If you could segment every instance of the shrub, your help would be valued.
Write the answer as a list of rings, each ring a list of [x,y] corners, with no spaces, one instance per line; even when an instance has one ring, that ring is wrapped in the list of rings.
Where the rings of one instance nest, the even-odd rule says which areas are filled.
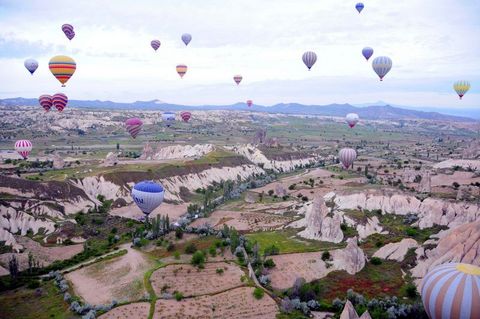
[[[213,245],[209,247],[209,254],[213,257],[217,256],[216,255],[216,247]]]
[[[268,193],[269,196],[272,196],[274,192],[274,190],[269,190]]]
[[[330,251],[324,251],[322,254],[321,260],[322,259],[324,261],[330,260],[331,256],[329,252]]]
[[[201,251],[196,251],[193,255],[191,261],[192,264],[196,266],[203,266],[203,265],[205,261],[205,256],[203,252]]]
[[[382,264],[382,260],[380,258],[376,257],[372,257],[371,262],[374,265],[380,265]]]
[[[183,230],[180,228],[176,228],[175,231],[175,235],[177,239],[179,239],[183,238]]]
[[[185,249],[185,253],[190,254],[192,254],[196,252],[197,250],[197,248],[195,244],[193,243],[191,243],[187,245]]]
[[[216,271],[216,273],[220,275],[224,273],[224,269],[222,268],[217,268]]]
[[[40,282],[37,280],[30,280],[27,284],[27,288],[31,289],[35,289],[40,287]]]
[[[262,299],[264,295],[264,290],[260,288],[256,287],[253,292],[254,297],[257,299]]]
[[[169,242],[167,246],[167,251],[171,252],[172,251],[176,248],[175,247],[173,243],[171,242]]]
[[[408,297],[412,299],[416,298],[417,296],[418,295],[416,286],[412,284],[408,284],[406,288],[406,292]]]
[[[174,253],[174,257],[176,260],[180,259],[180,252],[179,251],[175,251]]]
[[[265,256],[272,255],[278,255],[279,253],[279,248],[272,244],[271,246],[265,248],[264,250],[264,254]]]
[[[176,301],[181,301],[183,298],[184,297],[182,293],[180,292],[175,292],[174,295],[174,299],[175,297]]]
[[[265,268],[272,268],[276,266],[273,260],[274,259],[270,259],[270,258],[266,260],[265,260],[264,264],[263,264]]]
[[[406,229],[406,232],[407,236],[412,237],[416,236],[418,233],[417,229],[415,228],[410,227]]]

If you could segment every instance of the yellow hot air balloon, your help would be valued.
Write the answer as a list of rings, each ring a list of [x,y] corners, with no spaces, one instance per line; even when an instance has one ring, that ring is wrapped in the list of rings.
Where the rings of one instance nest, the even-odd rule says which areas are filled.
[[[62,87],[65,87],[65,83],[69,80],[74,73],[76,69],[76,65],[75,61],[71,58],[67,56],[60,55],[52,58],[49,62],[49,68],[52,73],[62,85]]]
[[[187,66],[182,64],[176,66],[176,70],[180,77],[183,78],[183,77],[187,71]]]
[[[467,81],[458,81],[454,83],[453,87],[456,92],[459,96],[460,100],[470,88],[470,83]]]

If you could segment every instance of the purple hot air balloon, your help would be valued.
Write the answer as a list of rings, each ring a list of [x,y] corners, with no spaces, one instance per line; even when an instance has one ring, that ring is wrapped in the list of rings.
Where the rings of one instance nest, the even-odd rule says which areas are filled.
[[[369,47],[366,47],[362,49],[362,55],[366,58],[367,62],[371,56],[372,56],[374,52],[373,48]]]
[[[309,71],[315,63],[317,59],[317,55],[313,52],[311,51],[307,51],[302,55],[302,59],[304,63],[307,67]]]
[[[52,100],[53,106],[60,112],[62,112],[65,107],[66,107],[68,102],[68,98],[65,94],[61,93],[57,93],[53,95]]]
[[[143,125],[143,122],[138,118],[130,118],[125,121],[126,128],[130,135],[135,139],[138,134],[141,130]]]
[[[74,38],[75,34],[73,26],[69,24],[63,24],[62,26],[62,30],[68,39],[71,40]]]
[[[158,40],[152,40],[151,43],[151,47],[156,51],[157,51],[161,44],[162,43]]]
[[[41,95],[39,98],[39,103],[46,112],[47,112],[50,110],[53,105],[53,97],[49,95]]]
[[[192,38],[192,36],[190,34],[186,33],[182,35],[181,38],[185,45],[187,46],[190,42]]]

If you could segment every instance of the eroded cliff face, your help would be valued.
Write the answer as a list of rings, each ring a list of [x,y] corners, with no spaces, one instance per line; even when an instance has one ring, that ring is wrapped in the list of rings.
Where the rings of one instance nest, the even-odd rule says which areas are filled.
[[[338,243],[342,241],[344,237],[343,233],[341,229],[342,217],[338,214],[334,214],[333,216],[329,216],[329,209],[325,204],[323,197],[316,197],[313,201],[312,205],[308,206],[305,216],[305,230],[298,233],[298,235],[305,238]]]
[[[142,154],[140,158],[148,160],[157,160],[178,159],[195,158],[199,158],[215,150],[215,146],[211,144],[182,145],[172,145],[170,146],[154,145],[147,143],[144,147]]]

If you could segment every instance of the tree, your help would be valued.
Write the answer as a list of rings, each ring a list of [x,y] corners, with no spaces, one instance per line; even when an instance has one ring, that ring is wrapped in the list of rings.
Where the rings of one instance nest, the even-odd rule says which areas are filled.
[[[196,252],[197,250],[197,248],[195,244],[193,243],[191,243],[187,245],[185,249],[185,253],[190,254],[192,254]]]
[[[116,143],[116,146],[117,152],[120,148],[120,144],[118,143]]]
[[[274,268],[276,266],[273,260],[274,259],[268,258],[270,259],[266,259],[264,263],[264,267],[267,268]]]
[[[196,251],[193,255],[191,259],[191,261],[192,265],[197,266],[201,268],[203,267],[205,260],[205,256],[203,252],[201,251]]]
[[[18,277],[19,273],[19,268],[18,261],[16,257],[16,255],[12,255],[9,261],[9,271],[12,281],[16,281]]]
[[[258,287],[256,287],[253,292],[254,297],[257,299],[262,299],[265,293],[264,290]]]

